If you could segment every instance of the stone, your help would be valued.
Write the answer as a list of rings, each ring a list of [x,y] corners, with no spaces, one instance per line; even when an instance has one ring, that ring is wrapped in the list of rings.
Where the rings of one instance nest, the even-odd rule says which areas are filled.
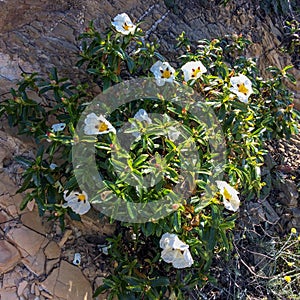
[[[95,280],[95,288],[99,287],[99,286],[103,285],[104,279],[106,278],[98,276]]]
[[[11,153],[8,148],[5,144],[3,146],[1,143],[0,154],[0,169],[4,168],[3,167],[3,163],[7,158],[11,158]]]
[[[27,208],[29,211],[33,211],[33,210],[35,206],[35,200],[32,200],[27,203]]]
[[[19,250],[23,249],[27,254],[31,256],[35,256],[46,239],[41,235],[24,226],[22,226],[18,228],[12,228],[12,229],[8,231],[7,236],[18,248]]]
[[[16,288],[14,287],[15,288],[5,289],[0,289],[0,299],[7,300],[19,300],[19,299],[16,292]]]
[[[46,274],[49,274],[55,266],[59,263],[59,259],[55,259],[51,260],[47,260],[46,263]]]
[[[61,249],[56,242],[52,241],[51,241],[44,250],[45,256],[46,254],[47,259],[54,259],[60,257],[61,251]]]
[[[68,239],[71,234],[72,234],[72,230],[68,229],[64,232],[64,234],[62,238],[58,244],[61,248],[62,248]]]
[[[44,253],[42,249],[40,249],[35,255],[31,256],[30,255],[22,259],[22,261],[27,268],[33,273],[38,276],[40,276],[44,274],[45,272],[45,263],[46,259]]]
[[[33,292],[31,293],[34,294],[37,296],[41,295],[40,294],[40,291],[37,285],[36,285]]]
[[[276,212],[273,208],[268,201],[264,201],[263,200],[262,205],[264,208],[264,213],[265,211],[266,218],[270,223],[275,224],[280,220],[280,218]]]
[[[11,288],[16,286],[17,282],[20,278],[16,272],[12,271],[10,272],[8,272],[3,275],[3,288],[6,289]]]
[[[11,244],[7,241],[3,240],[0,240],[0,274],[1,274],[10,270],[17,264],[18,264],[21,258],[19,253],[17,249]]]
[[[45,297],[47,299],[53,299],[53,296],[48,293],[44,291],[41,291],[41,295]]]
[[[9,194],[4,194],[0,196],[0,207],[3,207],[1,208],[6,209],[9,205],[13,205],[13,201]]]
[[[80,299],[87,300],[92,299],[92,289],[90,283],[83,275],[79,268],[65,261],[61,261],[59,272],[55,289],[54,294],[59,298],[64,298],[68,300],[75,299]]]
[[[17,218],[18,216],[18,212],[17,207],[13,204],[11,205],[9,205],[6,209],[9,214],[14,218]]]
[[[14,204],[16,207],[18,211],[18,214],[22,215],[22,214],[26,212],[26,207],[25,209],[21,211],[20,208],[20,206],[24,198],[24,195],[20,193],[15,194],[17,195],[12,196]]]
[[[59,268],[55,268],[50,274],[43,282],[40,282],[40,286],[45,290],[51,294],[52,294],[53,296],[55,287],[59,272]]]
[[[294,218],[299,222],[299,227],[300,225],[300,208],[294,208],[293,210],[292,208],[292,213]]]
[[[5,229],[8,224],[9,220],[11,220],[11,219],[4,210],[0,210],[0,228],[5,231]]]
[[[285,197],[283,198],[280,197],[279,199],[281,203],[289,207],[290,208],[296,208],[298,205],[298,200],[299,194],[297,186],[295,182],[287,179],[284,182],[278,181],[277,186],[278,189],[283,192]]]
[[[28,282],[24,280],[25,281],[21,281],[18,286],[17,293],[17,294],[19,297],[22,296],[23,293],[28,284]]]
[[[46,233],[46,231],[43,225],[43,224],[42,220],[38,213],[38,211],[28,211],[30,212],[26,212],[21,215],[21,220],[23,224],[24,225],[43,235],[47,234]]]
[[[0,175],[1,187],[5,186],[4,187],[7,193],[11,196],[15,195],[17,190],[19,189],[19,188],[9,177],[6,173],[1,173]],[[13,204],[13,203],[14,202],[10,203]]]

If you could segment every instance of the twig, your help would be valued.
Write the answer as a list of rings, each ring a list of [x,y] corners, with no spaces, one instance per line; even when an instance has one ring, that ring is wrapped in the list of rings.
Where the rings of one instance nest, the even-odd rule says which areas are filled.
[[[264,279],[271,280],[269,279],[274,278],[272,277],[264,276],[256,274],[251,268],[251,267],[248,266],[243,259],[242,259],[237,247],[233,241],[233,244],[238,255],[240,260],[244,266],[248,269],[250,273],[254,275],[254,276],[259,278]]]

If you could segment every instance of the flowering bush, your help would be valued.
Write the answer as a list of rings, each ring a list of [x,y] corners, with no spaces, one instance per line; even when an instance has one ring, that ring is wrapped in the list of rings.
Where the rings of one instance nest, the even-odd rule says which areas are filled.
[[[98,209],[100,205],[116,196],[120,199],[114,203],[109,216],[114,217],[118,206],[125,207],[125,215],[119,224],[119,234],[108,239],[110,246],[108,252],[114,264],[112,273],[94,295],[110,290],[110,298],[166,299],[172,298],[185,299],[195,285],[201,285],[210,280],[209,269],[215,254],[228,253],[232,248],[232,231],[240,203],[239,193],[243,199],[256,197],[264,184],[259,168],[263,165],[265,151],[262,145],[266,139],[281,136],[289,136],[296,131],[296,116],[293,111],[292,96],[283,83],[286,79],[295,80],[288,72],[290,65],[282,70],[272,67],[270,80],[261,78],[254,61],[245,57],[244,52],[249,42],[241,36],[210,41],[204,40],[195,46],[183,34],[179,36],[177,45],[184,53],[173,66],[157,51],[158,45],[145,42],[142,30],[124,13],[115,17],[109,30],[104,34],[97,32],[92,23],[80,37],[83,45],[77,67],[85,67],[87,72],[102,89],[104,95],[109,92],[109,88],[128,79],[144,76],[154,78],[157,86],[163,93],[157,95],[156,99],[141,97],[123,105],[108,114],[98,114],[93,109],[86,114],[85,109],[92,101],[93,95],[86,84],[73,85],[68,79],[58,77],[56,70],[52,70],[48,79],[41,78],[36,74],[23,74],[24,79],[11,92],[12,98],[0,104],[0,112],[7,115],[10,126],[18,126],[19,133],[34,136],[38,147],[35,160],[16,158],[26,166],[23,184],[18,192],[29,191],[21,204],[23,209],[31,199],[36,201],[41,215],[47,210],[64,225],[64,216],[67,212],[73,219],[78,219],[91,208]],[[220,153],[215,151],[210,143],[211,135],[219,136],[209,125],[190,111],[188,105],[181,107],[163,96],[164,92],[173,92],[172,86],[182,91],[186,88],[198,93],[204,99],[193,104],[208,117],[213,112],[220,124],[224,137],[226,161],[219,170],[214,157]],[[158,203],[162,197],[171,198],[171,206],[159,208],[167,211],[165,218],[153,218],[143,223],[136,221],[130,208],[132,203],[143,205],[154,202]],[[79,187],[78,178],[82,181],[88,189],[94,179],[92,174],[83,171],[85,166],[72,164],[72,149],[81,144],[80,153],[87,164],[94,158],[103,182],[95,197]],[[117,137],[121,133],[132,142],[127,152],[121,149]],[[193,161],[193,168],[184,173],[180,170],[184,165],[183,157]],[[178,193],[176,187],[183,182],[186,193]],[[94,153],[87,150],[86,144],[92,144]],[[197,155],[197,160],[188,151],[191,147]],[[130,125],[124,132],[122,127],[127,121]],[[143,184],[145,177],[150,178],[147,186]],[[224,171],[224,178],[219,178]]]

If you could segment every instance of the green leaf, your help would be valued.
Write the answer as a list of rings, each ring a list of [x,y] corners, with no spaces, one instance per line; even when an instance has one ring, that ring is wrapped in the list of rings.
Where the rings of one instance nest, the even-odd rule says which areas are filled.
[[[170,283],[169,278],[165,277],[161,277],[157,278],[153,280],[150,281],[152,282],[150,282],[152,287],[168,286],[170,285]]]
[[[142,154],[135,160],[134,161],[132,165],[135,169],[136,168],[142,164],[142,163],[146,161],[149,156],[148,154]]]
[[[174,224],[173,222],[174,229],[177,233],[181,231],[181,215],[180,211],[176,211],[174,214]]]
[[[107,285],[104,284],[104,285],[98,287],[95,291],[93,295],[94,299],[95,298],[101,294],[102,293],[108,290],[109,289]]]
[[[72,209],[68,209],[68,214],[72,220],[79,221],[81,221],[81,219],[80,215],[75,213]]]
[[[33,196],[31,193],[27,193],[22,201],[20,205],[20,210],[24,210],[26,207],[29,201],[30,203],[31,199],[32,201],[34,197]]]

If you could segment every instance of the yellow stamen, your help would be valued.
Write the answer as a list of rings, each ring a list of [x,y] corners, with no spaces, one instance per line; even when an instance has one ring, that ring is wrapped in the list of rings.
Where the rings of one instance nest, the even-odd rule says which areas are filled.
[[[102,122],[100,122],[97,127],[98,131],[101,132],[107,131],[108,127],[108,125],[106,123]]]
[[[80,201],[85,201],[86,199],[86,198],[84,194],[80,194],[77,196],[79,202]]]
[[[238,90],[239,92],[245,94],[243,95],[247,95],[247,94],[249,90],[245,87],[244,83],[236,85],[238,86]]]
[[[167,79],[171,77],[172,73],[172,71],[171,73],[168,67],[164,70],[161,70],[161,75],[162,73],[161,78],[166,78]]]
[[[232,198],[231,194],[228,192],[226,188],[224,188],[223,195],[225,196],[226,200],[231,200]]]
[[[134,26],[131,25],[127,25],[127,23],[125,22],[122,27],[123,27],[123,29],[128,31],[128,30]]]
[[[191,77],[193,78],[197,77],[197,75],[200,71],[201,73],[201,68],[199,67],[196,69],[192,69],[192,73]]]

